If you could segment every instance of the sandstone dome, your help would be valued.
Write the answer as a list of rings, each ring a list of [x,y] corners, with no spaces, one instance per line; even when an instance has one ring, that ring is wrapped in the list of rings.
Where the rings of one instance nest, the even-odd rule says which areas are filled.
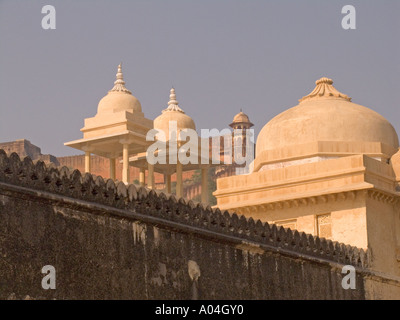
[[[326,78],[322,78],[316,82],[316,87],[313,92],[299,100],[299,105],[285,111],[275,117],[265,125],[258,135],[256,146],[256,156],[259,156],[263,151],[283,148],[311,142],[329,141],[350,142],[380,142],[396,150],[399,146],[398,136],[392,125],[382,116],[376,112],[368,108],[351,102],[351,98],[337,91],[333,86],[333,80]]]
[[[131,92],[125,87],[125,83],[123,79],[122,68],[121,70],[121,63],[118,67],[118,71],[116,75],[116,80],[114,83],[114,87],[109,91],[107,95],[100,100],[98,107],[97,114],[105,114],[114,113],[122,111],[135,112],[142,112],[141,104],[137,98],[133,96]]]
[[[154,121],[154,129],[157,129],[163,131],[167,140],[169,136],[169,129],[170,121],[176,121],[177,131],[185,129],[191,129],[196,130],[195,124],[193,120],[190,116],[186,115],[184,111],[178,106],[178,102],[176,99],[175,89],[173,87],[170,91],[170,99],[168,103],[168,107],[162,111],[162,114],[157,117]]]

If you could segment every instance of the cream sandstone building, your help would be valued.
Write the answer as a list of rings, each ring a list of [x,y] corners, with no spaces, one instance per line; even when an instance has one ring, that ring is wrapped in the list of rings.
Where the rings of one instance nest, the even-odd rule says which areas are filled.
[[[165,174],[166,192],[171,194],[171,174],[177,174],[176,196],[179,198],[183,196],[183,171],[200,169],[201,173],[201,202],[208,205],[208,188],[207,173],[209,168],[214,166],[208,158],[203,162],[200,148],[202,139],[198,137],[198,150],[195,150],[197,163],[182,164],[179,160],[173,163],[159,164],[148,164],[147,159],[148,148],[154,143],[147,140],[147,135],[150,129],[160,129],[168,138],[170,122],[174,122],[176,126],[176,134],[189,129],[196,131],[195,122],[179,107],[174,88],[170,89],[170,99],[167,107],[154,121],[144,117],[141,104],[137,98],[126,88],[120,63],[113,88],[99,102],[96,116],[84,120],[85,126],[81,129],[84,138],[64,143],[65,145],[85,152],[85,172],[91,173],[91,158],[93,154],[110,159],[110,178],[116,180],[116,159],[122,156],[122,180],[125,184],[129,184],[130,166],[134,166],[140,168],[139,181],[141,186],[146,186],[151,189],[155,188],[154,172]],[[145,179],[145,173],[146,169],[148,173],[147,185]],[[158,151],[168,153],[168,149]],[[179,142],[178,147],[183,143]],[[178,150],[174,154],[177,156]]]
[[[122,181],[129,184],[129,155],[143,152],[150,144],[146,139],[146,135],[149,130],[153,128],[153,121],[144,117],[142,110],[141,104],[137,98],[125,87],[125,82],[123,78],[121,63],[116,74],[116,80],[113,87],[106,96],[102,98],[98,104],[97,113],[94,117],[85,119],[85,126],[81,129],[84,138],[63,144],[85,152],[85,172],[91,172],[91,154],[95,154],[110,159],[110,175],[111,179],[115,179],[116,159],[121,156],[123,157]]]
[[[256,145],[256,157],[254,163],[254,171],[248,175],[235,176],[218,179],[215,194],[219,209],[234,212],[266,222],[273,223],[361,248],[369,248],[372,256],[372,267],[376,270],[392,275],[400,276],[400,188],[400,157],[398,136],[390,123],[383,117],[370,109],[351,102],[351,98],[337,91],[333,86],[333,81],[325,77],[316,82],[316,88],[308,95],[300,99],[298,105],[280,114],[267,123],[259,134]]]
[[[156,136],[155,141],[161,141],[165,146],[153,151],[153,156],[156,158],[162,154],[165,158],[165,163],[161,163],[157,161],[153,164],[149,163],[147,158],[150,154],[151,147],[144,152],[133,156],[129,158],[129,165],[140,168],[142,173],[147,167],[149,180],[147,184],[149,188],[154,189],[154,171],[164,175],[164,180],[166,183],[166,192],[171,194],[172,190],[171,176],[176,173],[176,196],[179,198],[183,197],[183,172],[193,170],[199,169],[201,173],[201,202],[206,205],[209,203],[208,194],[208,168],[214,166],[210,160],[202,158],[201,149],[201,138],[196,135],[195,139],[198,141],[197,146],[193,146],[189,149],[196,161],[185,163],[180,163],[178,150],[187,143],[177,139],[181,132],[187,132],[190,128],[194,133],[196,129],[195,123],[192,118],[183,111],[179,106],[174,87],[170,91],[170,99],[168,103],[168,107],[162,111],[161,115],[154,119],[154,129],[165,135],[161,138]],[[144,172],[140,179],[141,185],[145,186]],[[170,142],[170,127],[172,130],[171,135],[172,140]],[[175,134],[175,139],[172,138]],[[171,156],[174,160],[170,159]]]
[[[219,208],[271,223],[287,227],[361,248],[369,248],[372,258],[372,267],[380,272],[400,277],[400,157],[398,136],[390,123],[379,114],[365,107],[352,103],[350,98],[334,89],[332,79],[322,78],[316,82],[316,89],[301,99],[299,105],[280,114],[267,123],[259,134],[256,145],[256,155],[252,174],[227,177],[217,180],[217,190],[214,194]],[[110,177],[115,180],[115,158],[123,157],[123,182],[129,183],[129,165],[141,167],[140,183],[145,186],[144,173],[147,167],[149,175],[148,187],[154,188],[153,172],[160,172],[166,175],[167,189],[171,189],[170,177],[174,172],[178,175],[177,197],[182,196],[182,171],[186,169],[180,164],[162,166],[146,164],[142,155],[152,142],[146,141],[146,135],[149,130],[155,128],[167,131],[169,120],[177,121],[178,129],[195,129],[194,121],[179,108],[173,88],[167,109],[154,121],[144,117],[140,103],[125,86],[120,65],[114,86],[99,103],[97,113],[93,118],[85,119],[85,126],[81,129],[84,138],[64,144],[85,152],[85,171],[90,172],[92,153],[110,159]],[[207,203],[206,190],[206,170],[212,163],[195,167],[202,169],[202,184],[204,188],[202,202]],[[253,126],[241,112],[234,126],[241,124],[240,128]]]

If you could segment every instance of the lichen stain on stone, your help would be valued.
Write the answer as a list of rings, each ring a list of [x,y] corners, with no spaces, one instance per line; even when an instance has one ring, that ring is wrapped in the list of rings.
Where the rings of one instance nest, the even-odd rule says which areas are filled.
[[[188,272],[190,277],[192,281],[197,281],[201,274],[200,269],[196,261],[190,260],[188,262]]]
[[[243,242],[237,245],[236,246],[237,249],[244,251],[247,253],[256,254],[263,254],[265,251],[258,245],[245,241],[241,241]]]
[[[151,284],[154,285],[162,286],[165,283],[167,283],[167,268],[165,264],[163,263],[159,263],[158,266],[159,267],[158,269],[157,276],[150,279]]]
[[[65,209],[56,207],[51,208],[53,209],[53,211],[56,215],[60,215],[64,217],[69,216],[65,213]]]
[[[152,277],[150,280],[151,285],[153,285],[162,286],[162,282],[163,284],[161,277]]]
[[[153,231],[154,239],[153,239],[155,247],[158,247],[160,243],[160,239],[159,230],[157,227],[153,226]]]
[[[124,230],[126,230],[130,228],[131,227],[131,223],[127,220],[125,219],[121,219],[119,222],[119,227]]]
[[[67,218],[74,219],[81,221],[87,221],[91,220],[87,214],[82,213],[78,213],[73,210],[71,210],[67,208],[57,207],[52,207],[53,211],[56,215],[60,215]]]
[[[221,264],[222,264],[223,250],[224,249],[220,248],[217,250],[218,254],[218,263]]]
[[[132,228],[134,244],[141,243],[144,245],[146,245],[146,225],[138,223],[139,222],[136,222],[132,223]]]
[[[0,196],[0,201],[2,205],[6,205],[9,201],[8,197],[1,195]]]

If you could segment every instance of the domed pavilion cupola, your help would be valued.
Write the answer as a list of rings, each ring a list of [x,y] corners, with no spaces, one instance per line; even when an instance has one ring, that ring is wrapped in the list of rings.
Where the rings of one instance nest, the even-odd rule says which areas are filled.
[[[249,129],[254,126],[254,124],[250,122],[249,118],[247,114],[243,113],[242,109],[240,109],[240,112],[234,116],[232,123],[229,126],[234,129]]]
[[[201,202],[208,205],[208,168],[215,165],[209,162],[202,162],[200,146],[201,144],[200,138],[196,135],[198,149],[194,148],[190,148],[190,154],[194,156],[197,161],[182,162],[179,158],[178,153],[186,144],[190,140],[182,141],[177,141],[176,148],[172,147],[169,135],[170,128],[176,130],[176,135],[178,136],[181,131],[188,129],[196,130],[195,123],[191,117],[187,115],[179,105],[174,88],[171,88],[170,92],[168,105],[154,121],[154,128],[162,132],[164,134],[157,137],[158,142],[162,142],[164,146],[155,150],[154,154],[158,156],[165,154],[165,161],[161,162],[156,160],[153,164],[147,161],[147,153],[130,158],[131,165],[140,168],[141,174],[140,184],[144,186],[146,184],[145,177],[145,173],[146,167],[148,172],[147,177],[147,186],[154,189],[154,171],[164,175],[165,189],[167,193],[172,193],[171,177],[174,173],[176,176],[176,186],[175,191],[178,198],[183,196],[183,171],[201,170]],[[177,137],[171,135],[171,138],[175,140]]]
[[[260,132],[257,139],[256,150],[255,171],[288,166],[305,162],[313,162],[353,155],[364,154],[383,162],[388,162],[392,155],[397,152],[399,145],[397,133],[389,121],[375,111],[352,102],[350,97],[340,92],[334,87],[331,79],[324,77],[316,81],[316,87],[311,93],[300,99],[298,105],[283,112],[275,117],[266,124]]]
[[[132,95],[131,91],[125,87],[125,82],[123,78],[122,68],[122,64],[119,64],[116,76],[116,80],[113,87],[106,96],[101,99],[98,105],[98,110],[97,115],[101,116],[103,115],[107,115],[111,113],[116,113],[122,111],[126,111],[132,113],[142,114],[142,110],[141,105],[138,99]]]
[[[129,183],[129,155],[137,154],[145,151],[150,143],[146,139],[146,135],[149,130],[153,128],[153,121],[144,117],[141,105],[138,99],[132,95],[131,91],[126,88],[122,72],[122,65],[119,64],[113,88],[99,102],[96,116],[84,120],[85,125],[81,130],[83,133],[83,139],[72,141],[64,144],[68,146],[85,152],[85,172],[91,172],[91,164],[90,155],[95,154],[110,159],[110,178],[115,179],[115,172],[116,168],[115,161],[118,157],[123,156],[123,166],[122,179],[124,183]]]
[[[157,129],[163,131],[167,140],[169,136],[169,127],[171,122],[175,121],[177,126],[177,133],[179,134],[180,131],[186,129],[191,129],[196,130],[195,123],[192,118],[185,113],[179,106],[178,100],[177,102],[176,97],[175,89],[171,87],[170,94],[170,98],[168,103],[168,107],[162,111],[161,115],[158,116],[154,121],[154,129]]]

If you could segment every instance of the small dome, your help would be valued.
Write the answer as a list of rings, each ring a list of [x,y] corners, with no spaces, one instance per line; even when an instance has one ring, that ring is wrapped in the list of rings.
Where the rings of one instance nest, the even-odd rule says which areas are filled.
[[[313,92],[299,100],[299,105],[285,111],[275,117],[265,125],[259,134],[256,146],[256,157],[265,150],[271,150],[310,142],[325,141],[366,142],[381,142],[397,150],[399,143],[397,134],[394,128],[383,116],[372,110],[360,105],[351,102],[351,98],[339,92],[332,86],[333,80],[326,78],[322,78],[316,82],[316,87]]]
[[[230,125],[231,127],[235,127],[238,125],[243,124],[249,126],[247,127],[252,127],[253,125],[254,124],[250,122],[249,118],[246,114],[242,112],[242,110],[237,114],[235,115],[231,124]]]
[[[116,75],[116,80],[114,83],[114,87],[110,90],[106,96],[101,99],[98,105],[98,109],[97,113],[100,114],[114,113],[122,111],[135,112],[142,112],[141,104],[137,98],[133,96],[131,92],[125,87],[125,83],[123,77],[121,63],[118,67],[118,71]]]
[[[193,120],[190,116],[186,115],[184,111],[178,106],[178,102],[176,99],[175,90],[173,87],[170,91],[170,100],[168,103],[168,107],[161,112],[163,113],[154,120],[154,128],[160,130],[164,131],[167,141],[169,136],[169,129],[170,121],[176,121],[177,130],[190,129],[196,130],[195,124]]]

